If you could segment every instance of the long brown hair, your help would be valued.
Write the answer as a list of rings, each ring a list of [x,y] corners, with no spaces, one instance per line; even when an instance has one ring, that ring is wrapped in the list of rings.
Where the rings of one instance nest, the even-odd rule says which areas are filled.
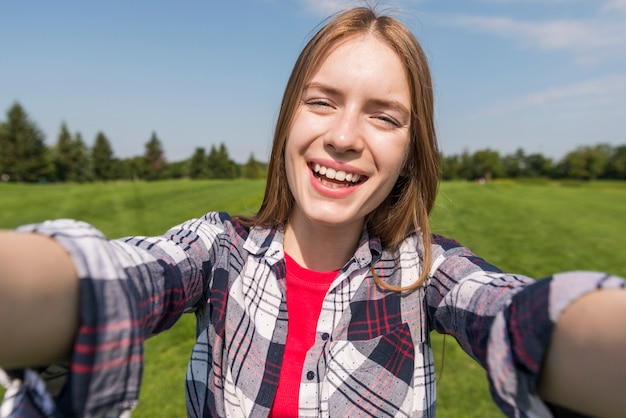
[[[284,154],[286,143],[295,113],[298,107],[304,85],[323,61],[331,48],[350,37],[363,34],[372,34],[384,42],[397,53],[405,68],[411,99],[410,144],[403,171],[388,197],[366,219],[368,230],[379,237],[384,248],[393,250],[411,233],[420,233],[423,240],[423,270],[419,279],[408,287],[397,287],[383,283],[371,269],[377,283],[387,289],[397,291],[412,290],[421,285],[427,276],[431,262],[430,230],[428,217],[436,199],[440,170],[439,157],[434,122],[434,103],[431,77],[426,57],[419,43],[406,26],[391,16],[379,15],[371,7],[356,7],[338,14],[314,35],[299,55],[285,89],[275,130],[263,202],[258,212],[253,217],[238,217],[241,222],[250,226],[284,227],[290,215],[294,200],[287,183]]]

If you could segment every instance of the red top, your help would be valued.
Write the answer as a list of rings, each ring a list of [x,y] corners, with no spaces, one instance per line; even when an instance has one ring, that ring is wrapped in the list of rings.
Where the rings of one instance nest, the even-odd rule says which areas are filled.
[[[292,258],[285,254],[286,266],[286,301],[288,313],[288,332],[283,360],[276,397],[270,414],[270,418],[298,417],[298,396],[303,367],[307,350],[314,344],[317,324],[324,298],[330,285],[340,271],[319,272],[310,270],[300,266]]]

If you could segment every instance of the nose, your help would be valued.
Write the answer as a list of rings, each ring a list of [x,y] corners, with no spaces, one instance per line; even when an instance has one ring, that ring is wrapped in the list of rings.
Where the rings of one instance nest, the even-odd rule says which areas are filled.
[[[360,125],[360,117],[359,112],[347,109],[344,109],[333,118],[332,125],[327,134],[325,140],[325,146],[331,148],[336,152],[340,153],[353,152],[361,152],[363,148],[363,140]]]

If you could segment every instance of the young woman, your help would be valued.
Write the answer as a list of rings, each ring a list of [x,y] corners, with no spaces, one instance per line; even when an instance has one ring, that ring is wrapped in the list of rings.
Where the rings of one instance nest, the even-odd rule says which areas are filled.
[[[19,232],[5,232],[0,241],[0,364],[6,368],[8,390],[0,416],[127,416],[137,402],[142,370],[142,346],[145,338],[169,328],[186,310],[197,314],[197,338],[186,375],[188,416],[279,416],[435,416],[435,371],[428,337],[431,329],[453,335],[464,349],[486,369],[495,402],[507,416],[550,416],[555,404],[599,416],[625,416],[626,338],[621,318],[626,317],[625,280],[596,272],[564,273],[539,281],[504,273],[457,243],[430,233],[428,216],[436,197],[439,167],[433,119],[433,95],[427,62],[417,40],[400,22],[366,8],[355,8],[338,15],[316,34],[302,51],[287,85],[275,133],[265,197],[259,212],[254,217],[236,217],[216,212],[186,222],[157,237],[135,237],[110,241],[88,224],[63,220],[22,227]],[[44,381],[55,371],[45,365],[69,361],[67,380],[47,388]]]

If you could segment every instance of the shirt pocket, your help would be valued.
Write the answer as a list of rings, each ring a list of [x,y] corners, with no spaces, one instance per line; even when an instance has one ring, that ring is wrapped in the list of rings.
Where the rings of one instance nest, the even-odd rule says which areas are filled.
[[[398,412],[407,408],[407,402],[414,374],[415,350],[408,324],[402,322],[390,332],[370,340],[344,341],[334,341],[329,344],[325,376],[322,382],[321,393],[330,417],[345,416],[396,416]]]

